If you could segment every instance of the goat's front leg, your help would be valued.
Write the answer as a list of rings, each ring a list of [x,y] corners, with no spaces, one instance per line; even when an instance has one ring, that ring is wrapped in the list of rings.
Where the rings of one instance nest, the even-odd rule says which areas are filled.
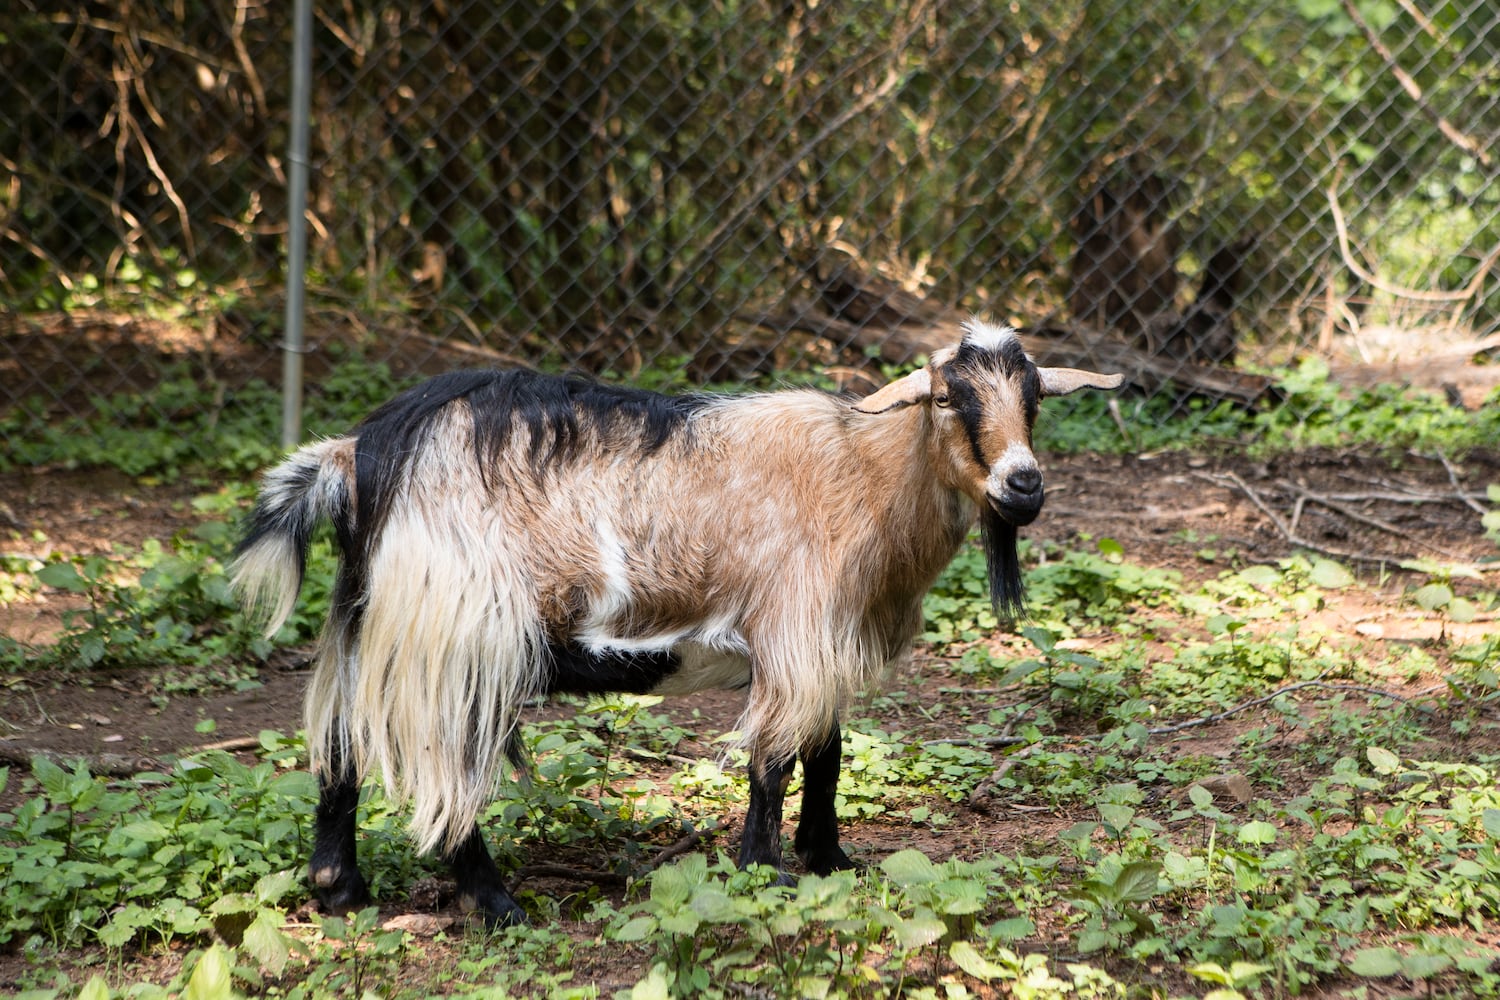
[[[444,859],[453,871],[461,907],[466,911],[479,913],[489,927],[496,928],[529,923],[525,912],[507,890],[487,848],[481,831],[476,823],[466,839]]]
[[[794,841],[795,852],[810,871],[820,875],[857,867],[840,846],[835,800],[841,765],[841,733],[836,720],[826,738],[802,751],[803,775],[802,806]]]
[[[315,813],[314,849],[309,864],[309,878],[315,889],[322,909],[332,914],[344,914],[367,905],[371,900],[367,882],[358,868],[356,852],[356,817],[361,783],[348,764],[345,749],[336,743],[329,755],[329,771],[319,776],[320,796]]]
[[[794,757],[780,762],[764,763],[757,754],[752,756],[749,771],[750,793],[738,864],[742,870],[756,864],[773,866],[779,873],[777,884],[790,885],[796,881],[783,870],[783,854],[781,838],[784,799],[795,765]]]

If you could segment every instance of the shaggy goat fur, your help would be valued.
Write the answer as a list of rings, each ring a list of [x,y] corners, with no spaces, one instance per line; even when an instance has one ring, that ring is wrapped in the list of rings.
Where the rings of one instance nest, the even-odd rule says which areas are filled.
[[[921,622],[920,599],[960,545],[981,508],[997,605],[1014,613],[1022,602],[1014,532],[1041,508],[1041,485],[1029,439],[1040,398],[1086,387],[1113,388],[1120,377],[1032,366],[1011,331],[975,321],[961,344],[937,353],[931,364],[860,402],[809,390],[730,397],[672,397],[523,372],[464,372],[433,379],[377,410],[350,435],[306,446],[268,475],[234,571],[240,589],[267,609],[273,633],[294,606],[312,526],[321,518],[333,522],[343,560],[307,697],[307,740],[315,769],[381,773],[389,794],[413,802],[412,828],[423,849],[459,850],[515,750],[518,718],[527,699],[558,689],[679,692],[749,686],[740,729],[757,767],[780,766],[838,736],[836,712],[852,695],[905,658]]]

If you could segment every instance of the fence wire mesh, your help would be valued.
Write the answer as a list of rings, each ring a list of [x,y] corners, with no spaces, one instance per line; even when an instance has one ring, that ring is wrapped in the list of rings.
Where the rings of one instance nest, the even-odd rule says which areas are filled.
[[[404,372],[478,363],[525,363],[640,379],[673,372],[693,382],[737,382],[804,367],[847,371],[911,359],[940,330],[974,311],[1030,328],[1064,356],[1127,367],[1147,391],[1175,391],[1316,353],[1336,364],[1492,346],[1500,324],[1500,8],[1490,0],[1059,0],[1055,3],[567,0],[435,0],[419,5],[344,0],[316,5],[309,206],[309,391],[316,393],[320,359],[352,350]],[[81,413],[98,397],[185,377],[233,390],[254,377],[276,378],[283,297],[292,5],[249,0],[21,0],[0,17],[0,295],[0,400],[34,420]]]

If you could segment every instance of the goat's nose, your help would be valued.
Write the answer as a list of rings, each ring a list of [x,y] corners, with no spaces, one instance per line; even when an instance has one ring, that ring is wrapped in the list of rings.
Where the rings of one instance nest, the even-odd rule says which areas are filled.
[[[1019,495],[1029,497],[1038,493],[1042,487],[1042,477],[1038,469],[1033,467],[1020,469],[1012,472],[1007,476],[1005,482],[1008,489]]]

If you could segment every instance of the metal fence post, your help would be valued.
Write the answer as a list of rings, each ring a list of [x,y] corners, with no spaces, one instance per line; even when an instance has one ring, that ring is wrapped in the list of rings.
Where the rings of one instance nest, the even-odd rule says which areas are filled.
[[[312,17],[311,0],[295,0],[291,90],[291,124],[288,155],[287,252],[285,324],[283,347],[283,389],[282,444],[287,450],[300,444],[303,388],[304,321],[304,292],[306,249],[305,203],[308,184],[308,138]]]

